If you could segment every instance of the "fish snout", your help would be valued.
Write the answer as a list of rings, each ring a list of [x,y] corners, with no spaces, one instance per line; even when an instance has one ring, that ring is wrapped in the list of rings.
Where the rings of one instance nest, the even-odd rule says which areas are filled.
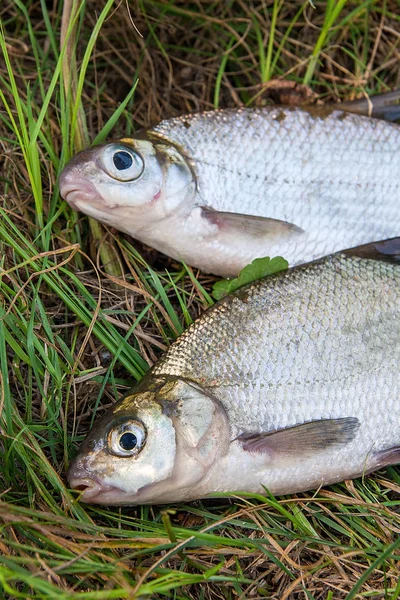
[[[68,482],[71,488],[79,492],[82,492],[81,499],[86,502],[92,502],[100,493],[104,491],[104,486],[100,482],[93,474],[89,472],[85,465],[81,460],[77,459],[71,463],[67,475]]]
[[[89,181],[76,173],[76,171],[67,167],[61,174],[59,179],[60,193],[63,199],[67,201],[70,206],[75,210],[79,210],[78,202],[92,203],[96,202],[98,203],[101,199],[99,194],[94,185]]]

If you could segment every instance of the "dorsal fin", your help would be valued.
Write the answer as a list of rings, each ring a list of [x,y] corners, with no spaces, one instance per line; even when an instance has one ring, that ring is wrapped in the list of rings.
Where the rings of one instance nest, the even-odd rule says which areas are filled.
[[[382,241],[373,242],[350,249],[342,252],[348,256],[354,256],[358,257],[384,261],[400,264],[400,237],[397,237]]]

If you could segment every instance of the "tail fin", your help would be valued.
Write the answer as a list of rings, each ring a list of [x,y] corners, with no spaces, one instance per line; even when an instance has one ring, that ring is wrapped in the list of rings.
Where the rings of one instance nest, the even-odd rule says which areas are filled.
[[[374,96],[371,98],[365,98],[353,101],[344,102],[336,107],[347,112],[355,113],[366,116],[370,116],[388,121],[395,121],[400,119],[400,89]]]

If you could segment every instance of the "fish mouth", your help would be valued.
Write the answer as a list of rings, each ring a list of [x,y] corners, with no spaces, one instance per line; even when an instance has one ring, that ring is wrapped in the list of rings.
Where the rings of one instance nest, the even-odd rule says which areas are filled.
[[[103,488],[100,484],[93,479],[88,477],[80,477],[73,478],[73,477],[69,479],[70,487],[76,491],[81,492],[81,500],[87,503],[96,502],[96,498],[101,492]]]
[[[60,185],[60,194],[74,210],[80,210],[78,206],[82,203],[86,203],[98,205],[105,205],[104,200],[96,189],[94,185],[85,179],[78,177],[73,174],[63,172],[60,177],[59,183]]]
[[[81,493],[80,500],[86,503],[107,504],[111,504],[119,501],[123,495],[122,491],[116,487],[102,483],[97,477],[87,471],[85,467],[82,464],[73,462],[70,467],[67,476],[68,481],[71,489]]]
[[[88,504],[111,505],[132,505],[136,503],[132,499],[125,500],[126,493],[114,486],[106,485],[97,481],[92,477],[74,478],[69,478],[69,482],[71,489],[81,493],[79,500]]]

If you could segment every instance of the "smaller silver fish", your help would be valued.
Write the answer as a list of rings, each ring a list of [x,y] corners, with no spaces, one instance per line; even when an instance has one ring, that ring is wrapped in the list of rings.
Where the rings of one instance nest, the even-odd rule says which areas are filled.
[[[266,256],[282,256],[292,265],[307,262],[347,247],[400,235],[400,127],[396,124],[327,108],[300,108],[266,107],[261,109],[220,110],[188,115],[164,121],[153,128],[129,138],[88,149],[75,156],[65,168],[60,179],[60,192],[73,208],[120,230],[176,259],[206,271],[227,277],[234,276],[255,258]]]
[[[225,298],[203,314],[172,346],[135,389],[113,407],[95,425],[70,468],[68,476],[71,487],[82,492],[82,501],[104,504],[131,504],[172,502],[206,497],[210,494],[243,491],[262,492],[265,485],[275,495],[300,492],[345,479],[358,477],[386,465],[400,462],[400,238],[344,252],[254,283]]]

